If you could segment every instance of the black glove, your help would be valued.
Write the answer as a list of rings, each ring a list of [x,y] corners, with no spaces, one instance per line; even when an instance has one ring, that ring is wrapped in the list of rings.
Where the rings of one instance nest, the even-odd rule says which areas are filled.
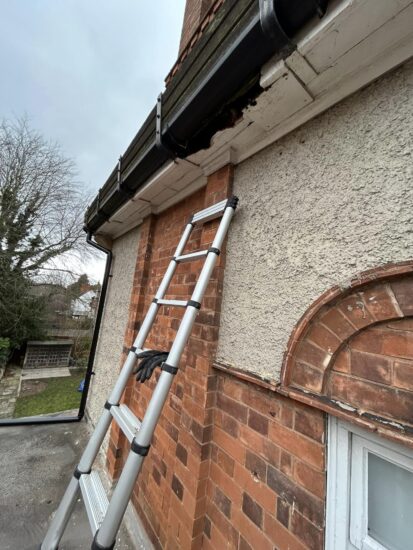
[[[142,383],[150,379],[155,368],[165,362],[168,356],[168,352],[157,350],[150,350],[139,353],[136,358],[141,359],[138,365],[134,368],[133,373],[136,374],[136,380]]]

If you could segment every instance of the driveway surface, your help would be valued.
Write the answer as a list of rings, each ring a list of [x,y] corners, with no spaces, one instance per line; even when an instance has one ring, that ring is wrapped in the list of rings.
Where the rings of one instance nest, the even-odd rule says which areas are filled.
[[[37,550],[47,529],[51,515],[57,507],[88,439],[88,425],[84,422],[76,423],[36,426],[0,427],[0,550]],[[58,550],[77,550],[90,549],[92,537],[90,527],[83,505],[79,500]],[[116,550],[134,550],[135,546],[131,541],[125,529],[121,529],[116,546]]]

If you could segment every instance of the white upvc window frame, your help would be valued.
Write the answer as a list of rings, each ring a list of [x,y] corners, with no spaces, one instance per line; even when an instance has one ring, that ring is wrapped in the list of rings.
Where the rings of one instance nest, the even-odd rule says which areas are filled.
[[[407,448],[375,435],[329,415],[328,430],[327,484],[326,537],[326,550],[387,550],[384,546],[368,535],[368,511],[367,507],[368,491],[367,479],[368,457],[369,451],[381,458],[413,472],[413,452]]]

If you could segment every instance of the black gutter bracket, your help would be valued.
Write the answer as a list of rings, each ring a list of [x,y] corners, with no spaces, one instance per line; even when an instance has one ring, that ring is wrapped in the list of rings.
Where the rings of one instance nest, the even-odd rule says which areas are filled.
[[[103,210],[103,207],[101,207],[101,195],[102,189],[99,189],[97,197],[97,204],[96,211],[98,216],[102,218],[105,222],[108,221],[111,216],[111,215]]]
[[[163,151],[170,156],[171,159],[175,161],[177,157],[183,158],[187,155],[186,147],[179,143],[173,138],[171,134],[167,135],[167,140],[165,141],[164,135],[162,129],[162,98],[164,94],[160,93],[157,98],[156,113],[156,139],[155,137],[156,146],[159,150]],[[168,144],[166,141],[172,142]]]
[[[135,192],[129,187],[128,187],[122,179],[122,156],[121,154],[118,161],[117,170],[117,192],[118,192],[129,198],[133,197],[133,196]]]

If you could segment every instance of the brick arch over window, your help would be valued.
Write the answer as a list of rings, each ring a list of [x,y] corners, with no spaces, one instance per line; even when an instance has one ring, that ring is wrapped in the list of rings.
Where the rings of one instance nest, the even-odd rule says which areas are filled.
[[[309,401],[315,406],[336,414],[368,423],[372,429],[382,428],[393,430],[413,436],[413,261],[401,264],[389,265],[363,273],[352,280],[346,289],[335,287],[324,294],[307,310],[291,335],[285,355],[282,373],[281,389]]]

